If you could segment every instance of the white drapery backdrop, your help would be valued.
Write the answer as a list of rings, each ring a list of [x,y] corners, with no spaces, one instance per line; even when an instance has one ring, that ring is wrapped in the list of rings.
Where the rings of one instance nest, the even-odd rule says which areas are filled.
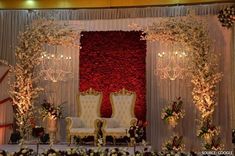
[[[57,106],[62,104],[63,117],[72,116],[76,116],[77,114],[77,96],[79,89],[79,50],[78,48],[70,47],[58,46],[46,45],[45,47],[45,51],[49,54],[55,54],[55,53],[66,56],[71,56],[71,68],[72,75],[64,81],[53,82],[49,80],[43,80],[43,76],[40,82],[40,86],[44,88],[44,90],[41,95],[39,101],[40,102],[36,104],[40,107],[40,103],[41,105],[45,99],[46,100],[51,103]],[[66,133],[65,135],[66,129],[66,124],[64,119],[60,119],[62,120],[59,120],[57,138],[59,140],[65,141]],[[63,64],[59,64],[61,65],[57,66],[59,69],[63,69]],[[46,122],[45,120],[42,124],[46,127]]]
[[[194,8],[199,16],[207,15],[211,16],[206,17],[210,30],[211,37],[216,40],[216,44],[214,44],[215,51],[221,53],[221,70],[224,74],[223,80],[220,84],[219,101],[216,111],[215,122],[220,125],[223,136],[223,140],[228,148],[231,143],[231,125],[230,120],[232,118],[230,110],[233,109],[234,101],[234,96],[231,95],[233,86],[234,74],[232,76],[233,65],[231,68],[234,49],[232,50],[233,45],[231,41],[232,37],[232,31],[222,28],[215,15],[220,9],[230,4],[220,5],[214,5],[181,6],[167,7],[138,8],[122,9],[109,9],[75,10],[54,10],[56,11],[45,10],[33,12],[21,11],[15,11],[11,12],[7,11],[0,11],[0,25],[5,26],[0,28],[0,34],[6,34],[1,36],[0,41],[0,48],[1,50],[0,57],[9,60],[10,62],[14,62],[13,51],[14,46],[7,46],[16,44],[16,36],[19,30],[23,30],[25,25],[33,20],[38,18],[36,14],[42,15],[44,17],[55,16],[59,19],[66,20],[76,20],[83,19],[79,21],[67,21],[74,26],[80,27],[85,31],[106,31],[119,30],[130,31],[128,24],[135,23],[142,25],[150,24],[154,21],[161,20],[153,17],[183,16],[188,8]],[[146,60],[147,64],[146,68],[147,72],[147,118],[150,123],[148,130],[148,140],[154,148],[159,150],[163,141],[172,134],[168,127],[161,121],[160,117],[161,109],[170,101],[179,95],[183,98],[186,115],[182,122],[177,127],[174,131],[180,134],[184,134],[184,138],[188,149],[196,150],[199,149],[200,145],[199,139],[195,136],[196,125],[195,118],[198,118],[198,112],[192,102],[190,83],[182,81],[171,81],[161,80],[153,74],[156,61],[156,54],[159,48],[158,43],[151,43],[147,42],[147,56]],[[72,80],[76,82],[67,82],[75,85],[61,85],[58,95],[64,95],[60,102],[67,101],[68,105],[65,106],[66,115],[76,116],[76,97],[75,97],[79,90],[78,87],[79,77],[78,75]],[[65,129],[60,128],[61,140],[65,140]],[[75,71],[79,69],[79,63],[75,62],[73,67]],[[79,58],[79,53],[75,53],[72,58]],[[10,28],[6,23],[11,24]],[[75,96],[73,97],[67,95],[69,95]]]

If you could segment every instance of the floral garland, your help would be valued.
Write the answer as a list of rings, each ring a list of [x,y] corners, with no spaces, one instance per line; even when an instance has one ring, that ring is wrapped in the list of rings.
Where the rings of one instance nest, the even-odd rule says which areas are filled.
[[[37,81],[39,78],[34,69],[40,64],[41,60],[41,55],[43,51],[43,44],[59,45],[68,46],[80,46],[75,43],[79,38],[79,32],[70,28],[69,26],[64,24],[60,24],[53,20],[38,20],[31,25],[26,28],[25,32],[19,34],[19,42],[16,48],[16,53],[15,51],[16,59],[16,65],[14,66],[8,64],[10,68],[10,72],[14,73],[15,78],[15,82],[10,82],[10,95],[13,101],[16,111],[16,122],[23,141],[25,137],[31,133],[31,121],[33,117],[34,111],[33,105],[35,100],[43,89],[37,86]],[[7,64],[4,60],[3,63]]]
[[[167,140],[162,146],[162,150],[164,151],[166,151],[170,152],[171,151],[176,152],[180,152],[184,150],[185,149],[185,145],[183,143],[183,136],[179,136],[175,135],[170,138],[172,139]]]
[[[232,6],[228,7],[222,10],[221,9],[218,15],[218,18],[221,23],[223,27],[231,28],[232,27],[235,20],[235,6]]]
[[[185,114],[185,110],[182,110],[182,106],[183,102],[181,99],[181,97],[179,97],[178,99],[177,97],[177,101],[173,101],[172,104],[163,109],[161,116],[162,120],[166,121],[168,124],[174,128],[177,125],[179,120],[183,118]]]
[[[211,44],[212,42],[209,37],[208,29],[204,21],[195,18],[194,15],[191,14],[185,17],[165,18],[161,20],[157,23],[154,23],[150,26],[145,27],[141,27],[136,24],[130,26],[136,30],[142,30],[143,34],[141,38],[144,40],[165,42],[172,43],[179,43],[187,49],[192,55],[192,60],[189,66],[192,76],[191,81],[193,85],[193,89],[192,93],[193,97],[193,101],[197,107],[200,112],[200,122],[204,123],[209,120],[212,121],[212,117],[215,109],[216,103],[216,86],[220,81],[222,77],[222,73],[218,72],[218,59],[217,61],[218,56],[212,51]],[[204,146],[209,143],[203,140]],[[212,124],[212,122],[209,123]]]
[[[55,106],[52,104],[44,100],[44,104],[43,102],[42,107],[40,111],[41,115],[42,113],[43,121],[46,118],[55,119],[53,120],[58,119],[59,119],[63,117],[62,114],[62,105],[56,106]]]

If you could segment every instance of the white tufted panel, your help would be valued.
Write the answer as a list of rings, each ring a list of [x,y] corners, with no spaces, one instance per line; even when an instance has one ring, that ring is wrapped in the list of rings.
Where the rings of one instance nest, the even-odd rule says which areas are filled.
[[[135,102],[135,94],[130,94],[132,95],[111,95],[112,100],[114,108],[113,109],[113,113],[112,117],[118,121],[120,127],[129,128],[130,126],[130,122],[133,117],[134,117],[133,115],[134,103],[132,102]]]
[[[98,117],[99,119],[99,108],[101,96],[101,94],[97,94],[99,95],[81,95],[79,96],[80,110],[79,109],[80,114],[80,118],[83,122],[83,127],[88,128],[94,128],[94,122]]]

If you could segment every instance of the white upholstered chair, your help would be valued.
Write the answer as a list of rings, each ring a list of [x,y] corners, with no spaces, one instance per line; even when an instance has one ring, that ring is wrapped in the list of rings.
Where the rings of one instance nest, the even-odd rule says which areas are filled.
[[[103,133],[104,141],[106,140],[106,136],[112,136],[114,140],[117,138],[125,137],[127,135],[127,131],[130,127],[132,125],[136,124],[137,120],[135,117],[134,112],[135,103],[136,99],[136,93],[134,92],[129,91],[123,88],[123,89],[117,92],[114,92],[110,94],[110,98],[112,107],[112,117],[110,118],[103,118],[103,123],[104,121],[103,129],[102,127]]]
[[[67,128],[67,141],[71,143],[73,137],[76,136],[82,138],[90,136],[94,137],[95,144],[96,142],[96,123],[98,118],[99,120],[100,116],[100,110],[102,99],[102,93],[96,91],[91,88],[89,90],[82,92],[78,95],[78,117],[67,117],[66,119],[67,125],[66,130]]]

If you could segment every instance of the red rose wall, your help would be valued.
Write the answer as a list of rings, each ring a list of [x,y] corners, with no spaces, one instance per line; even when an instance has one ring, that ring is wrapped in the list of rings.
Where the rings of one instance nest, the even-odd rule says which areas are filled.
[[[88,89],[91,87],[98,91],[102,91],[103,95],[101,110],[102,117],[110,117],[112,113],[112,110],[109,98],[109,94],[112,92],[118,91],[123,88],[125,88],[128,90],[136,92],[137,96],[135,107],[135,114],[138,119],[145,119],[146,113],[146,68],[146,42],[140,39],[141,32],[130,31],[132,32],[118,31],[103,31],[99,32],[82,32],[81,43],[82,48],[80,51],[80,92]]]

